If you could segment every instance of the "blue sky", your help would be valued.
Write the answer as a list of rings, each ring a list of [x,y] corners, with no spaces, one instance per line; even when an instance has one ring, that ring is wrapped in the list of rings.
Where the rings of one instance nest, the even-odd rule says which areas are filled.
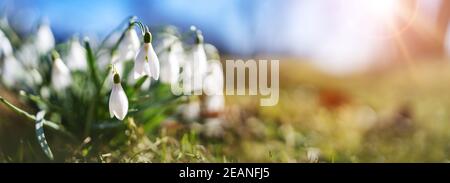
[[[256,55],[268,55],[272,57],[291,56],[312,59],[319,65],[327,67],[331,64],[333,69],[347,68],[364,66],[372,56],[378,54],[386,48],[382,39],[373,39],[375,34],[380,34],[376,31],[378,24],[372,19],[364,19],[368,12],[375,10],[380,11],[382,15],[387,7],[382,6],[376,10],[374,5],[367,6],[368,2],[376,2],[383,1],[387,2],[399,0],[286,0],[282,1],[274,0],[193,0],[189,1],[177,0],[134,0],[21,0],[0,0],[0,10],[5,10],[14,25],[28,31],[32,31],[35,24],[42,17],[46,17],[50,20],[52,28],[59,40],[64,40],[74,33],[85,35],[102,37],[121,22],[127,16],[136,15],[152,27],[160,25],[172,24],[186,31],[191,25],[195,25],[203,31],[206,41],[215,44],[224,53],[245,57],[250,57]],[[421,11],[425,11],[427,15],[433,16],[433,7],[439,4],[440,0],[419,0]]]

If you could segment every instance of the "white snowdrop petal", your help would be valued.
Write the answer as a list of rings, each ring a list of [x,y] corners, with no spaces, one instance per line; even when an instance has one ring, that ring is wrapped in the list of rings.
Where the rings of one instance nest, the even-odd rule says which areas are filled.
[[[188,58],[191,59],[186,61],[183,68],[185,70],[183,71],[185,75],[183,76],[186,82],[184,83],[184,87],[187,92],[198,91],[203,89],[203,80],[207,73],[207,64],[206,55],[202,44],[197,44],[189,54]]]
[[[124,119],[128,111],[128,100],[126,95],[123,89],[120,84],[114,84],[113,87],[110,98],[110,114],[112,113],[118,118],[116,119],[122,120]]]
[[[143,75],[148,75],[150,78],[152,75],[152,74],[150,66],[151,65],[147,62],[149,61],[144,61],[142,67],[143,65]]]
[[[206,77],[205,76],[204,84],[203,88],[206,94],[213,95],[219,95],[223,94],[223,81],[224,83],[223,72],[222,67],[220,62],[216,60],[210,60],[208,66],[208,73]]]
[[[175,51],[170,51],[172,52],[165,52],[161,54],[160,59],[161,57],[160,68],[160,77],[161,82],[169,84],[173,84],[176,83],[180,74],[180,66],[179,62],[178,55]]]
[[[134,67],[134,78],[137,79],[145,75],[145,63],[141,61],[136,61]]]
[[[132,59],[136,56],[136,54],[139,49],[139,45],[140,43],[139,38],[135,30],[133,29],[128,29],[125,33],[123,40],[120,42],[118,47],[119,53],[119,61],[126,61]]]
[[[2,31],[0,29],[0,56],[3,55],[8,56],[12,54],[13,52],[12,46],[8,38],[4,35]]]
[[[150,70],[151,76],[156,80],[160,79],[159,78],[159,72],[160,66],[158,58],[151,44],[149,44],[148,53],[149,58],[148,62]]]
[[[113,118],[114,116],[113,109],[114,111],[113,101],[114,91],[113,89],[110,95],[109,102],[109,109],[110,117]]]
[[[48,24],[44,24],[40,25],[37,32],[36,37],[35,43],[38,50],[40,54],[44,54],[51,50],[53,48],[55,44],[55,40],[52,32]]]
[[[120,89],[118,94],[120,105],[120,107],[118,111],[119,114],[118,119],[123,120],[125,117],[128,111],[128,100],[126,95],[121,86],[119,84]]]
[[[153,49],[152,45],[149,43],[145,43],[141,48],[138,53],[135,60],[134,71],[134,78],[137,79],[142,76],[147,75],[154,78],[154,79],[158,79],[159,77],[159,61],[157,56]]]
[[[131,29],[129,33],[129,37],[131,45],[134,50],[138,50],[140,46],[140,42],[139,38],[135,29]]]
[[[202,44],[197,44],[199,45],[196,45],[194,50],[193,57],[195,65],[196,71],[197,72],[202,76],[206,74],[207,70],[207,61],[206,54],[204,48]]]
[[[31,43],[25,43],[25,44],[20,47],[20,48],[16,53],[17,59],[18,59],[25,65],[23,66],[34,68],[38,67],[39,59],[39,53],[35,46]]]
[[[142,47],[139,51],[139,52],[136,57],[133,70],[133,74],[135,79],[137,79],[142,76],[144,75],[144,67],[146,54],[145,51],[145,47]]]
[[[67,63],[68,67],[72,70],[83,70],[87,69],[87,64],[86,51],[83,47],[77,40],[73,40],[71,43],[70,50],[68,55],[66,58]]]
[[[7,56],[4,60],[4,66],[2,72],[2,79],[5,85],[9,87],[11,87],[15,85],[18,82],[22,81],[24,78],[23,76],[26,74],[24,69],[22,66],[14,56],[10,55],[11,56]]]
[[[70,71],[67,67],[62,61],[62,60],[58,58],[53,62],[52,71],[52,75],[51,77],[52,81],[52,86],[57,90],[62,90],[68,87],[71,83],[71,76]]]
[[[113,91],[111,95],[112,101],[111,105],[112,105],[113,110],[112,111],[115,117],[119,119],[121,113],[119,112],[121,109],[119,95],[118,90],[120,89],[118,89],[116,84],[114,84],[113,87]]]

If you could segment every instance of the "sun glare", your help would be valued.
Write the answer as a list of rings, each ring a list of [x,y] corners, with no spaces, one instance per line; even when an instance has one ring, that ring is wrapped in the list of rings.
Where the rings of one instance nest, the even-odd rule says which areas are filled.
[[[398,1],[396,0],[365,0],[366,5],[367,7],[368,15],[375,19],[385,20],[388,19],[392,18],[397,15],[398,7]]]

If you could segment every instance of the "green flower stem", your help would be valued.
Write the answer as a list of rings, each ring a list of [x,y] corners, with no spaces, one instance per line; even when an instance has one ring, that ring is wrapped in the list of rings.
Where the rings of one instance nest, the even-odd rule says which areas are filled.
[[[137,24],[139,27],[141,31],[141,34],[144,35],[148,28],[146,28],[142,22],[133,20],[130,24],[130,26],[134,26],[132,25]]]
[[[130,28],[136,24],[138,25],[141,31],[142,35],[146,34],[145,33],[145,27],[140,21],[136,21],[137,17],[134,16],[129,19],[129,24],[127,28],[122,33],[119,39],[113,47],[111,53],[113,53],[117,50],[120,43],[121,43],[125,36],[126,32]]]
[[[36,117],[21,109],[12,104],[8,101],[2,97],[0,95],[0,102],[1,102],[6,106],[15,112],[27,118],[31,121],[34,122],[36,121]],[[67,131],[61,126],[56,123],[51,121],[45,120],[44,122],[44,126],[48,127],[65,135],[73,140],[76,140],[75,136],[69,132]]]

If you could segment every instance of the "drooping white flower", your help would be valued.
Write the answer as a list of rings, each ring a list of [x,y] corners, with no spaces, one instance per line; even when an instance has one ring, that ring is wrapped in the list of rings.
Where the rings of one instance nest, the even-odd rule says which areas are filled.
[[[127,29],[124,36],[122,40],[119,44],[118,46],[119,56],[119,61],[124,61],[129,60],[135,58],[137,51],[139,50],[140,44],[139,38],[135,30],[131,27]]]
[[[11,55],[13,51],[11,44],[9,40],[0,29],[0,58],[3,57],[5,57]]]
[[[200,91],[202,90],[203,80],[207,72],[207,59],[205,51],[202,42],[197,42],[199,43],[195,44],[190,55],[191,60],[187,60],[184,65],[183,68],[183,81],[184,81],[183,85],[185,92]]]
[[[220,62],[216,60],[210,60],[208,64],[208,71],[206,76],[205,77],[203,87],[203,91],[208,95],[223,95],[224,81],[222,66]]]
[[[30,69],[26,71],[29,74],[25,74],[25,82],[27,86],[34,86],[42,84],[43,80],[42,76],[41,75],[37,69]]]
[[[55,44],[55,40],[53,34],[49,25],[47,24],[49,23],[42,23],[38,28],[36,35],[35,45],[40,54],[44,54],[48,52],[53,48]]]
[[[184,63],[185,59],[185,55],[182,42],[180,40],[176,35],[172,35],[176,33],[164,33],[163,32],[159,43],[155,48],[156,53],[157,53],[160,58],[160,61],[164,60],[161,58],[163,55],[167,55],[168,51],[167,51],[170,47],[170,51],[174,54],[177,59],[179,65],[185,64]],[[172,30],[172,32],[176,31]]]
[[[65,59],[70,70],[86,70],[87,68],[87,59],[86,52],[85,48],[81,45],[78,39],[75,38],[70,41],[70,45],[68,54]]]
[[[17,59],[21,61],[25,67],[30,68],[36,68],[38,67],[39,59],[39,53],[35,46],[31,43],[30,42],[22,45],[16,53]]]
[[[160,67],[158,58],[151,44],[151,37],[150,32],[147,31],[144,36],[144,45],[140,48],[139,52],[136,57],[133,71],[135,79],[139,78],[145,75],[147,75],[152,78],[156,80],[160,79],[159,78]]]
[[[97,60],[96,58],[97,67],[102,68],[106,68],[110,65],[108,64],[112,64],[112,57],[111,52],[107,49],[100,49],[97,54],[96,56]]]
[[[183,60],[182,56],[182,50],[176,49],[178,46],[174,45],[173,46],[169,46],[168,50],[164,52],[162,52],[160,57],[161,59],[161,82],[169,84],[174,84],[178,82],[178,80],[180,72],[180,61]],[[175,44],[180,45],[180,44],[175,43]]]
[[[117,52],[110,53],[109,51],[104,51],[103,53],[100,53],[99,57],[98,57],[98,63],[100,65],[100,68],[109,67],[109,65],[113,65],[114,73],[111,72],[110,71],[108,75],[107,78],[113,78],[114,73],[118,73],[119,75],[123,75],[124,74],[124,65],[125,63],[124,62],[119,62],[118,59],[119,57]],[[112,79],[108,79],[105,84],[106,86],[112,86],[113,83],[113,80]],[[129,75],[131,75],[130,73]]]
[[[54,89],[59,91],[64,89],[71,85],[72,81],[71,75],[70,71],[64,63],[59,56],[60,55],[56,52],[52,52],[52,61],[53,59],[52,69],[51,82]]]
[[[220,60],[220,57],[218,49],[213,45],[208,43],[205,43],[204,46],[205,52],[208,60]]]
[[[128,100],[126,95],[121,85],[120,81],[120,77],[118,73],[115,73],[113,77],[113,84],[111,94],[109,100],[109,108],[110,116],[112,119],[115,115],[115,117],[120,120],[123,120],[127,114],[128,110]]]
[[[210,113],[219,113],[223,111],[225,106],[225,102],[223,94],[224,82],[224,78],[223,73],[222,66],[220,62],[216,60],[211,60],[208,64],[208,71],[206,76],[205,77],[203,87],[203,91],[205,92],[206,96],[204,97],[204,101],[203,103],[205,112],[209,114]]]
[[[12,87],[16,84],[23,81],[26,74],[26,73],[23,67],[19,61],[12,55],[7,55],[4,59],[2,71],[2,80],[6,87]]]

